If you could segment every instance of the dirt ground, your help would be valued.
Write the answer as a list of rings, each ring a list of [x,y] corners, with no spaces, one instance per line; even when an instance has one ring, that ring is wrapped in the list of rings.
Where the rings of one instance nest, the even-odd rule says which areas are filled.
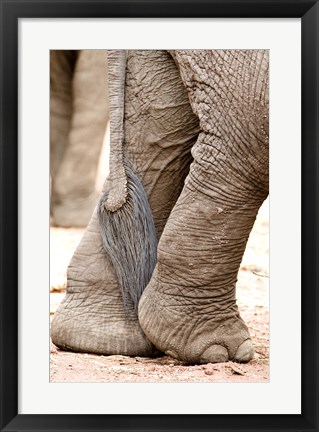
[[[267,382],[269,378],[269,225],[269,204],[267,200],[260,210],[245,252],[238,277],[237,290],[238,305],[242,316],[249,328],[255,349],[254,359],[247,364],[240,364],[231,362],[217,364],[195,365],[186,365],[168,356],[156,358],[150,358],[119,356],[104,356],[63,351],[57,348],[51,342],[50,371],[50,382],[57,382]],[[66,280],[66,270],[70,259],[84,231],[80,229],[64,229],[51,227],[50,254],[50,313],[51,319],[65,294]]]

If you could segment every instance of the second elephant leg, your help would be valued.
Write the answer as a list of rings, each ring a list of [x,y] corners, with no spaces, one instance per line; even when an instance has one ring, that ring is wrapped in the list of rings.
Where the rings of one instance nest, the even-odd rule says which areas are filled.
[[[78,52],[73,50],[51,50],[50,53],[50,172],[51,180],[50,211],[51,214],[56,201],[55,190],[55,184],[56,176],[64,156],[68,143],[68,136],[70,128],[72,116],[72,79]]]
[[[73,50],[51,50],[50,53],[50,173],[52,178],[53,190],[55,186],[54,181],[67,147],[68,141],[68,136],[70,128],[72,116],[72,79],[77,58],[78,52]]]
[[[105,52],[101,50],[83,50],[78,52],[72,83],[72,115],[70,127],[67,137],[67,144],[62,161],[56,174],[53,191],[52,210],[54,221],[58,226],[72,226],[85,227],[88,223],[97,201],[98,196],[95,185],[97,170],[108,118],[107,62]]]
[[[183,186],[183,182],[188,173],[191,160],[190,149],[196,140],[199,130],[198,120],[190,108],[188,97],[175,64],[171,57],[163,51],[133,51],[128,54],[125,99],[125,154],[144,184],[153,214],[158,236],[160,236],[168,216]],[[128,321],[125,317],[124,310],[119,288],[113,267],[103,248],[96,211],[71,261],[68,271],[68,281],[66,297],[59,308],[52,324],[52,339],[55,344],[63,348],[103,354],[150,355],[154,349],[141,330],[137,317]]]

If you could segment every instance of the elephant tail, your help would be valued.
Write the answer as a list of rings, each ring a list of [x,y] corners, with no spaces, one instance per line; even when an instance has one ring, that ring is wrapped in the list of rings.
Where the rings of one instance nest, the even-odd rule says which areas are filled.
[[[125,157],[123,148],[124,138],[124,129],[123,125],[124,113],[124,97],[126,57],[125,51],[108,51],[109,98],[110,114],[110,174],[107,184],[107,191],[103,192],[98,205],[98,214],[102,239],[104,248],[114,267],[118,280],[123,300],[124,309],[127,316],[133,311],[137,316],[138,303],[144,289],[150,280],[156,263],[157,243],[157,236],[151,211],[144,188],[140,180]]]

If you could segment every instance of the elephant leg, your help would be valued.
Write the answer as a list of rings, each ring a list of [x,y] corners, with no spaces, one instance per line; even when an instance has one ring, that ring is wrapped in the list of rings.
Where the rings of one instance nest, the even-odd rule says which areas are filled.
[[[183,182],[188,173],[191,160],[190,150],[197,138],[199,130],[198,120],[190,108],[188,96],[175,64],[171,57],[164,51],[133,51],[128,53],[125,96],[125,154],[144,185],[153,213],[158,236],[160,236],[168,216],[183,186]],[[66,349],[104,354],[149,355],[154,352],[154,346],[148,341],[139,325],[137,317],[126,318],[118,284],[113,267],[103,248],[97,216],[95,212],[68,268],[67,293],[52,322],[52,339],[55,344]]]
[[[147,194],[158,236],[160,238],[167,219],[181,191],[192,160],[191,149],[197,138],[200,129],[198,119],[193,113],[189,104],[189,100],[176,66],[170,55],[164,51],[133,51],[128,55],[126,78],[125,119],[125,153],[142,182]]]
[[[235,289],[239,267],[249,234],[260,206],[268,194],[268,63],[267,52],[251,51],[185,52],[174,53],[194,111],[200,119],[201,131],[192,151],[194,159],[182,192],[165,226],[158,248],[158,260],[150,282],[144,291],[139,304],[139,321],[144,332],[157,348],[179,359],[192,363],[196,362],[249,361],[253,355],[253,349],[248,330],[238,312]]]
[[[79,52],[72,80],[72,116],[66,149],[55,178],[54,187],[54,198],[52,211],[55,224],[61,226],[87,226],[97,201],[98,195],[95,186],[98,164],[108,119],[107,59],[105,51],[99,50],[84,50]]]
[[[50,164],[51,186],[51,212],[56,200],[55,195],[55,178],[64,156],[68,141],[68,136],[71,125],[72,109],[72,94],[71,90],[72,84],[72,78],[77,55],[77,51],[59,50],[51,50],[50,53]]]

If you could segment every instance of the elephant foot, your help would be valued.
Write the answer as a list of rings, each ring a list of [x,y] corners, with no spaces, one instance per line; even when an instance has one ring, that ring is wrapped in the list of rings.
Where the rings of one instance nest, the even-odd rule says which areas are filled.
[[[90,196],[84,199],[78,200],[63,200],[55,202],[55,204],[53,199],[51,208],[53,225],[63,227],[86,227],[89,222],[95,206],[97,202],[98,196],[96,192]]]
[[[102,302],[100,312],[94,311],[95,305],[93,301],[89,307],[93,312],[86,311],[80,312],[76,315],[72,305],[75,303],[80,303],[80,297],[76,301],[76,296],[67,294],[59,309],[56,313],[52,322],[51,329],[51,334],[52,342],[59,348],[70,351],[90,353],[102,355],[152,356],[158,352],[152,344],[147,339],[141,329],[137,321],[126,322],[123,317],[113,318],[114,309],[110,305]]]
[[[63,349],[81,352],[94,353],[102,355],[112,355],[149,356],[157,353],[155,348],[146,337],[139,324],[137,317],[128,319],[125,315],[122,299],[113,268],[103,249],[96,212],[95,211],[92,219],[77,248],[68,267],[67,284],[67,292],[52,321],[51,330],[52,343]]]
[[[156,282],[156,274],[143,294],[139,304],[139,321],[143,330],[151,342],[160,350],[171,356],[188,363],[214,363],[225,362],[229,360],[239,362],[248,362],[253,358],[254,350],[247,327],[239,315],[235,301],[225,307],[226,304],[214,305],[214,300],[209,298],[206,302],[200,299],[192,300],[192,305],[186,300],[181,293],[170,294],[170,287],[164,287]],[[221,308],[222,312],[217,310]]]

